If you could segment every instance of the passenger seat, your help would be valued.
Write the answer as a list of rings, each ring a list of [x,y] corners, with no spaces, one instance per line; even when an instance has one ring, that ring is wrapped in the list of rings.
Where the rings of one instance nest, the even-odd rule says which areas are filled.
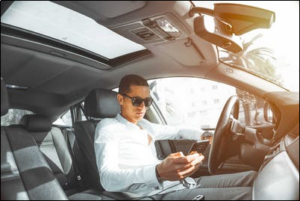
[[[21,128],[2,127],[1,125],[1,200],[67,200],[66,195],[57,181],[39,149],[36,144],[32,136],[25,130]],[[1,117],[7,113],[9,106],[8,95],[6,89],[6,85],[1,77]]]
[[[29,133],[33,136],[37,143],[41,151],[44,155],[55,176],[69,198],[73,200],[99,200],[103,199],[108,200],[114,200],[111,198],[101,194],[101,190],[97,189],[89,189],[85,191],[81,192],[84,189],[79,189],[79,185],[74,170],[74,163],[70,154],[67,143],[60,129],[56,127],[52,127],[52,125],[49,119],[45,117],[37,115],[24,115],[20,122]]]
[[[24,115],[21,120],[20,123],[34,138],[44,156],[60,184],[65,191],[67,195],[73,194],[78,191],[79,186],[74,172],[74,168],[72,158],[68,149],[68,146],[64,137],[60,129],[52,126],[52,125],[49,119],[45,117],[37,115]]]
[[[73,161],[66,141],[64,136],[60,129],[56,127],[52,127],[51,123],[49,119],[45,117],[37,115],[24,115],[22,118],[20,123],[24,126],[25,129],[29,131],[36,141],[40,149],[47,161],[49,165],[52,169],[57,179],[65,191],[69,199],[76,200],[107,200],[122,199],[126,198],[129,199],[135,196],[128,193],[115,193],[103,191],[99,188],[95,188],[86,190],[82,192],[79,188],[77,179],[74,170],[74,161]],[[90,182],[97,179],[98,178],[91,178]],[[72,134],[72,132],[68,132],[68,134]]]

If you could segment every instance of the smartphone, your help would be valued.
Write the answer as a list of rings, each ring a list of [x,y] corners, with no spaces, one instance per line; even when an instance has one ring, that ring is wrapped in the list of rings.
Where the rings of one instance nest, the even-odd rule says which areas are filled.
[[[210,142],[209,140],[203,140],[199,141],[195,143],[190,151],[190,154],[195,153],[195,152],[200,153],[202,154],[206,149]]]

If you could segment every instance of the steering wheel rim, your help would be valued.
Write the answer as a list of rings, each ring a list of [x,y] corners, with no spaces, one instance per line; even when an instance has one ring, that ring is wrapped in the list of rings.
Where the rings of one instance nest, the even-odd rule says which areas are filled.
[[[210,150],[208,164],[209,173],[214,174],[219,170],[219,167],[222,162],[222,156],[224,152],[221,148],[225,146],[224,137],[226,133],[227,128],[228,130],[228,126],[233,109],[238,100],[238,96],[231,96],[227,101],[223,109],[221,114],[214,134],[213,139]]]

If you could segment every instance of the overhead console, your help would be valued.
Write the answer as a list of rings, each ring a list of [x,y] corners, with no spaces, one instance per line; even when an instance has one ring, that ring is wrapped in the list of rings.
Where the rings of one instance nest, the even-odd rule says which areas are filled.
[[[129,34],[131,39],[133,35],[136,42],[142,44],[153,43],[171,41],[186,38],[190,33],[186,27],[170,13],[166,13],[158,16],[146,18],[139,21],[119,26],[113,28],[113,30],[120,34],[125,36]]]
[[[143,19],[139,21],[116,27],[113,28],[113,30],[120,34],[125,36],[127,35],[136,42],[142,44],[149,45],[153,45],[168,56],[172,57],[174,59],[180,63],[185,66],[198,66],[206,61],[202,53],[197,47],[189,36],[191,35],[190,31],[171,13],[165,13],[165,14]],[[183,51],[186,54],[182,54]]]

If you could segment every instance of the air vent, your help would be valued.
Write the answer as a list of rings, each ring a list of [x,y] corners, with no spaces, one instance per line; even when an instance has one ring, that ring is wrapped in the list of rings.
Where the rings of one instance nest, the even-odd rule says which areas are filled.
[[[279,153],[280,153],[281,149],[280,148],[280,143],[279,143],[274,146],[270,148],[269,155],[268,153],[265,157],[265,161],[266,160],[270,159],[274,157]]]

